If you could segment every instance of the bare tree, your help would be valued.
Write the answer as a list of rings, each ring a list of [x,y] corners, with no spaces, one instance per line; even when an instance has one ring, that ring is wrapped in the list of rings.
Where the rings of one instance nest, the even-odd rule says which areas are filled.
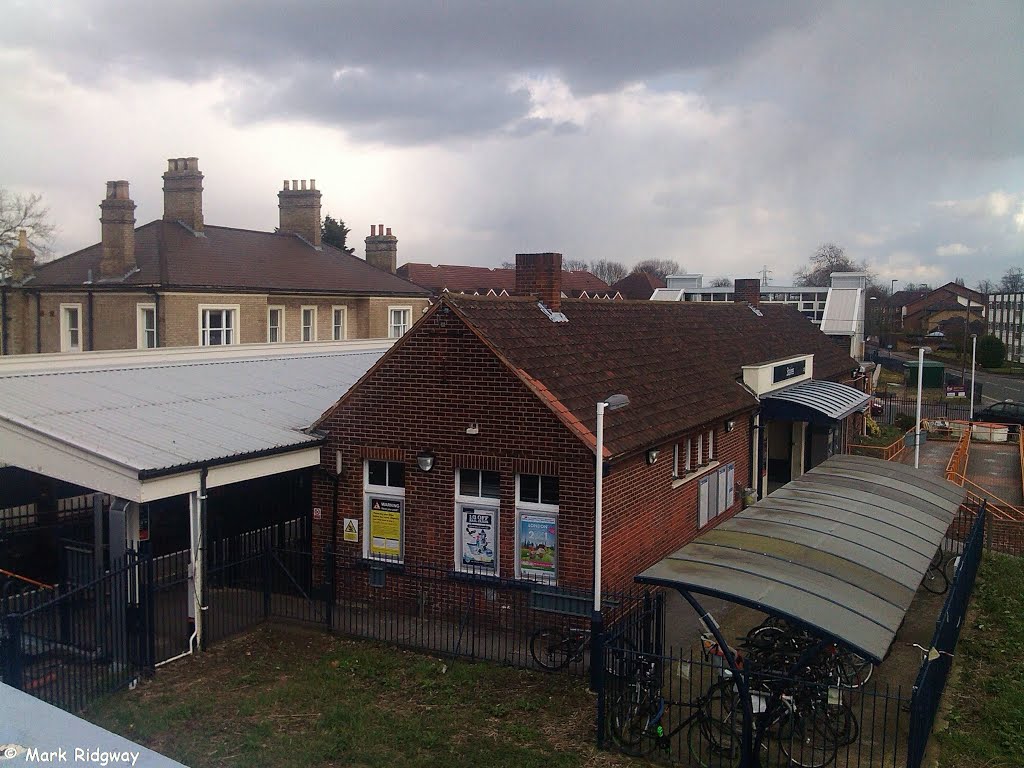
[[[980,293],[987,295],[995,292],[997,287],[995,283],[988,279],[980,279],[976,286],[976,290]]]
[[[596,276],[610,285],[624,278],[628,274],[628,270],[622,263],[609,260],[603,259],[591,262],[589,269]]]
[[[1017,267],[1011,267],[1006,272],[1001,279],[999,287],[1000,291],[1006,293],[1019,292],[1024,291],[1024,269]]]
[[[709,287],[730,287],[733,285],[733,281],[730,278],[722,276],[724,277],[716,277],[712,279],[709,283]]]
[[[0,279],[9,273],[11,262],[11,252],[18,244],[19,230],[25,229],[29,246],[34,251],[38,260],[44,261],[49,254],[55,228],[49,218],[49,209],[43,205],[41,196],[37,194],[22,195],[0,188]]]
[[[507,261],[503,261],[500,268],[505,269],[511,269],[515,270],[516,266],[515,262]]]
[[[633,268],[632,272],[643,272],[654,275],[664,280],[669,275],[678,274],[683,270],[676,261],[669,259],[647,259],[636,264]]]
[[[579,259],[568,259],[563,261],[562,269],[566,271],[585,271],[589,270],[589,265],[587,261]]]
[[[821,245],[809,259],[810,265],[797,270],[795,274],[795,284],[801,286],[829,287],[832,272],[863,272],[868,273],[869,282],[873,281],[874,277],[868,270],[866,262],[857,262],[853,260],[846,254],[844,249],[832,242],[828,242]]]

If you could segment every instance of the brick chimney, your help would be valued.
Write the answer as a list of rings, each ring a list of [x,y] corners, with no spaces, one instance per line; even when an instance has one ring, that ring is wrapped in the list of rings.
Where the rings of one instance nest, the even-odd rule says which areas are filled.
[[[26,230],[20,229],[18,232],[18,245],[11,252],[11,271],[10,276],[13,282],[19,282],[27,278],[32,275],[34,268],[34,262],[35,254],[28,245]]]
[[[122,277],[135,268],[134,218],[135,204],[129,194],[129,182],[124,180],[107,181],[106,197],[100,204],[101,211],[102,255],[100,266],[100,277]]]
[[[746,303],[754,307],[759,306],[760,292],[760,280],[756,278],[750,279],[736,279],[734,289],[734,301],[738,303]]]
[[[516,277],[515,294],[536,296],[552,313],[560,311],[562,264],[562,253],[535,253],[533,254],[516,254]]]
[[[202,233],[204,225],[202,207],[203,175],[198,168],[198,159],[194,157],[168,159],[168,170],[163,174],[164,208],[163,221],[179,221],[196,233]]]
[[[372,225],[370,235],[365,238],[366,262],[379,269],[395,274],[397,267],[397,238],[393,236],[390,226],[385,230],[384,224]]]
[[[280,232],[296,234],[318,249],[321,247],[321,192],[315,187],[315,179],[310,179],[307,186],[307,180],[297,181],[283,181],[283,190],[279,192]]]

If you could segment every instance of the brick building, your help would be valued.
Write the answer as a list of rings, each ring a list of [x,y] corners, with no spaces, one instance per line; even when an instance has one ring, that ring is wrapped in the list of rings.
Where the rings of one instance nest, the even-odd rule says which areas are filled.
[[[427,305],[428,292],[396,276],[397,239],[388,228],[374,226],[366,240],[366,261],[321,242],[320,192],[313,181],[285,181],[278,194],[280,215],[278,231],[254,231],[206,224],[202,209],[203,177],[196,158],[169,159],[164,179],[164,217],[135,228],[135,208],[127,181],[110,181],[101,204],[101,242],[41,266],[24,243],[13,254],[11,276],[0,285],[0,354],[12,354],[396,337],[408,330]]]
[[[455,265],[434,265],[418,263],[407,263],[398,268],[397,275],[431,291],[435,297],[444,292],[488,296],[508,296],[515,294],[516,270],[507,268],[495,268]],[[561,273],[561,293],[564,298],[620,299],[624,297],[616,290],[587,270],[563,271]]]
[[[741,491],[763,473],[771,451],[768,427],[759,420],[767,397],[818,383],[850,391],[861,406],[866,398],[846,385],[857,365],[794,309],[782,306],[757,307],[757,287],[737,286],[738,303],[596,302],[561,298],[559,254],[517,255],[517,295],[503,298],[446,294],[314,427],[328,435],[323,451],[324,476],[314,481],[314,504],[325,512],[314,524],[314,552],[320,557],[333,536],[338,557],[347,562],[380,560],[435,565],[458,577],[484,576],[584,589],[593,581],[596,403],[618,392],[629,397],[628,407],[608,413],[605,420],[603,582],[608,589],[625,588],[637,573],[741,507]],[[812,451],[812,426],[792,414],[778,413],[800,472]],[[843,413],[838,429],[860,427]],[[326,478],[340,468],[337,488]]]
[[[951,319],[957,319],[971,323],[985,320],[987,304],[985,295],[957,284],[950,282],[904,305],[902,309],[902,329],[909,334],[928,334],[940,329],[940,324]]]

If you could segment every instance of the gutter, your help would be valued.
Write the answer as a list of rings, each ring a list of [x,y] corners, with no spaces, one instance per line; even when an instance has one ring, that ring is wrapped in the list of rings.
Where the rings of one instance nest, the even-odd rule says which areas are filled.
[[[324,445],[327,436],[318,436],[306,442],[285,446],[281,446],[240,454],[212,459],[207,459],[169,467],[154,469],[143,469],[138,471],[138,477],[139,481],[173,475],[195,470],[205,471],[212,467],[235,463],[241,461],[291,453],[298,450]]]

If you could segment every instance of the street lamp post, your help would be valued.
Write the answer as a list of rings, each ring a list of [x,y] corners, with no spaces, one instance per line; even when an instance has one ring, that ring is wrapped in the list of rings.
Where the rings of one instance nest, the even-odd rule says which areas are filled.
[[[597,672],[602,668],[601,654],[603,649],[602,636],[603,625],[601,612],[602,608],[602,545],[604,423],[605,410],[616,410],[629,406],[629,398],[623,394],[615,394],[596,404],[595,501],[594,580],[593,599],[591,673],[592,688],[596,688],[596,682],[599,676]]]
[[[972,334],[972,374],[971,383],[970,406],[970,420],[973,420],[974,416],[975,383],[976,361],[976,356],[977,334]]]
[[[922,414],[923,367],[926,347],[919,347],[918,368],[917,399],[915,431],[915,469],[919,468],[921,430],[920,429]]]

